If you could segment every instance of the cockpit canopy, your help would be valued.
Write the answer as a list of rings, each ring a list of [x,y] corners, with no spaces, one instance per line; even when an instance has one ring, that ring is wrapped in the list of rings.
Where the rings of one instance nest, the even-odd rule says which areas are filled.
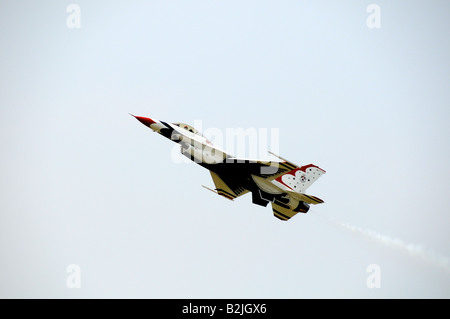
[[[191,126],[187,124],[181,123],[174,123],[172,124],[187,130],[195,134],[199,134],[198,130]]]
[[[183,123],[171,123],[174,125],[189,131],[190,132],[203,138],[206,142],[208,144],[212,146],[214,144],[202,134],[198,131],[198,130],[191,126],[187,124]]]

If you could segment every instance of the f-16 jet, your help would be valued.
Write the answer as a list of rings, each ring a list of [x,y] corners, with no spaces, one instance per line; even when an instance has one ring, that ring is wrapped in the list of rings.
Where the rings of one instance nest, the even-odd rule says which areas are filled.
[[[203,186],[217,194],[231,200],[250,192],[252,196],[252,203],[266,207],[270,202],[275,218],[286,221],[298,213],[307,213],[311,204],[322,204],[323,200],[315,196],[305,194],[306,190],[326,172],[314,164],[299,166],[269,151],[269,153],[280,159],[275,161],[256,160],[237,158],[230,155],[216,147],[194,127],[183,123],[169,123],[150,118],[132,115],[144,125],[167,138],[181,145],[181,153],[193,161],[209,170],[215,186],[214,189]]]

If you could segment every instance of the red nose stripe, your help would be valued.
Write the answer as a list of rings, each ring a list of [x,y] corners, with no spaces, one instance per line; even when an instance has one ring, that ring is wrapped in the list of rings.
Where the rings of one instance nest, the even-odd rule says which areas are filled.
[[[143,124],[147,126],[150,126],[152,124],[156,123],[156,122],[149,118],[137,116],[133,116]]]

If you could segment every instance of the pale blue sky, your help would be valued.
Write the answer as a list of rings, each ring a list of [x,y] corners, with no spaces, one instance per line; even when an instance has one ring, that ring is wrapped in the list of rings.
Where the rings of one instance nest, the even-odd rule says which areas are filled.
[[[0,206],[0,297],[281,298],[407,298],[450,297],[449,179],[450,30],[449,1],[76,1],[81,9],[81,29],[69,29],[66,24],[68,1],[0,1],[0,137],[2,172]],[[172,143],[151,131],[129,116],[128,112],[172,122],[202,122],[203,129],[252,128],[279,129],[279,154],[298,164],[315,163],[328,172],[307,191],[326,202],[284,224],[273,217],[270,209],[251,204],[250,194],[230,202],[200,187],[213,184],[208,171],[193,163],[176,165],[171,159]],[[81,289],[66,288],[66,266],[77,263],[81,269]],[[381,7],[381,29],[368,29],[366,6],[374,3]],[[369,289],[366,284],[368,265],[377,263],[381,270],[381,288]]]

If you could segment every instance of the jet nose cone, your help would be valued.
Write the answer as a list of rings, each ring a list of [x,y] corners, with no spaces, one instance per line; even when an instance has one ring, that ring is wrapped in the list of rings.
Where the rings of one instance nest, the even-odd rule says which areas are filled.
[[[149,125],[156,123],[155,121],[151,119],[146,117],[136,116],[132,114],[129,115],[131,115],[141,122],[143,124],[149,127],[151,126]]]

